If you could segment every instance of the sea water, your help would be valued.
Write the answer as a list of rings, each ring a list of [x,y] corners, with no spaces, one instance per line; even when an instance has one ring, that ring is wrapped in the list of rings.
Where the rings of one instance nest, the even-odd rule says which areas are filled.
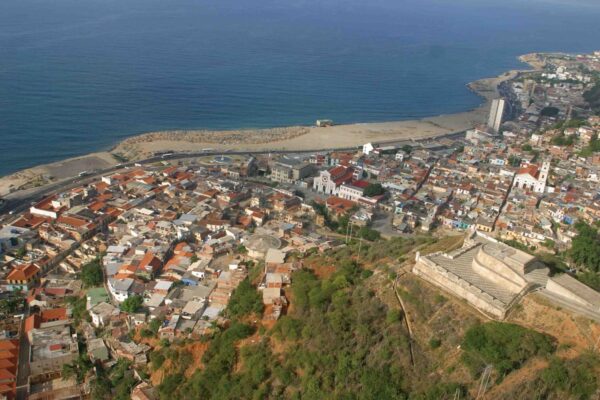
[[[231,129],[313,124],[317,118],[333,119],[337,123],[402,120],[464,111],[475,107],[482,101],[465,86],[478,78],[497,75],[508,69],[525,67],[515,57],[533,51],[589,52],[600,48],[600,1],[511,0],[135,0],[1,0],[0,5],[0,176],[27,167],[109,148],[123,138],[148,131],[192,128]]]

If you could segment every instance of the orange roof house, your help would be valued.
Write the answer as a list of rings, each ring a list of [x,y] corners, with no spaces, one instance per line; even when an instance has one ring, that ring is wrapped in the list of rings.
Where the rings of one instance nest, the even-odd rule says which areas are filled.
[[[26,285],[36,280],[40,271],[39,267],[33,264],[22,264],[13,268],[13,269],[8,275],[6,279],[10,285],[22,285],[21,289],[29,290]]]
[[[60,321],[65,321],[69,319],[69,314],[68,309],[62,307],[60,308],[48,309],[41,311],[40,316],[41,314],[41,320],[43,323],[48,322],[57,321],[62,320]]]
[[[358,205],[350,200],[343,199],[339,197],[334,196],[330,196],[326,201],[326,205],[328,210],[333,213],[337,215],[341,215],[346,214],[352,209]]]
[[[19,344],[18,340],[0,340],[0,397],[4,397],[10,400],[14,399],[16,396],[16,377],[18,362],[18,358]]]
[[[146,275],[153,275],[159,270],[162,265],[162,261],[151,252],[150,251],[145,253],[138,266],[137,274],[148,276]]]

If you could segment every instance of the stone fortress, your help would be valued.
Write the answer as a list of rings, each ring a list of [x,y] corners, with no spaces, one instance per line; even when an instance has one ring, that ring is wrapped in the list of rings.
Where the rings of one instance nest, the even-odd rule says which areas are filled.
[[[501,320],[505,318],[509,310],[526,294],[532,291],[536,291],[556,304],[593,319],[600,321],[600,294],[566,274],[551,276],[548,268],[533,256],[504,244],[480,232],[470,232],[461,248],[449,253],[439,252],[423,256],[418,253],[412,273],[466,301],[471,305],[490,317]]]

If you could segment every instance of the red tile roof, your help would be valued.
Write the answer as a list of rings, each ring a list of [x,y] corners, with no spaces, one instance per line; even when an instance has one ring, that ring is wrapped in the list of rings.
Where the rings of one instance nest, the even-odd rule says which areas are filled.
[[[351,181],[353,178],[353,173],[354,171],[352,167],[338,166],[333,168],[328,171],[331,175],[331,179],[338,185]]]
[[[39,273],[39,268],[32,264],[27,264],[25,265],[20,265],[14,268],[8,275],[6,279],[9,281],[28,281],[34,277]]]
[[[369,184],[369,182],[364,180],[357,180],[353,182],[352,181],[352,185],[359,188],[366,188]]]
[[[535,178],[537,178],[538,174],[538,167],[535,165],[532,164],[525,167],[520,168],[518,172],[519,176],[521,174],[528,174]]]
[[[42,322],[48,322],[58,320],[68,320],[67,309],[65,308],[57,308],[53,309],[49,309],[41,311],[41,318]]]
[[[58,217],[57,222],[58,223],[66,225],[72,227],[77,228],[81,228],[88,224],[89,223],[85,220],[80,218],[70,216],[66,216],[62,215],[63,216]]]
[[[18,340],[0,340],[0,350],[17,350],[18,348]]]
[[[106,207],[106,205],[105,203],[100,201],[96,201],[88,206],[88,208],[92,211],[96,212],[101,210]]]
[[[142,259],[140,263],[139,268],[144,269],[149,269],[146,267],[151,267],[152,271],[155,272],[160,268],[162,262],[151,252],[147,252]]]

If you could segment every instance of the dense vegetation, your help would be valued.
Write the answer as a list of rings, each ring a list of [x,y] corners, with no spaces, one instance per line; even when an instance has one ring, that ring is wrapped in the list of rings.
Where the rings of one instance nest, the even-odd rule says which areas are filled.
[[[564,360],[556,358],[552,359],[549,366],[542,372],[540,377],[542,392],[539,397],[546,396],[550,393],[560,393],[562,398],[588,399],[595,394],[598,389],[599,379],[599,369],[600,363],[597,355],[589,353],[572,360]]]
[[[259,315],[262,313],[263,309],[262,297],[258,292],[255,287],[252,286],[248,278],[245,278],[238,286],[231,296],[227,310],[227,316],[235,318],[240,317],[252,313]]]
[[[600,152],[600,140],[597,135],[594,135],[591,139],[589,144],[584,148],[582,150],[580,153],[581,156],[586,157],[590,156],[594,153],[596,152]]]
[[[475,376],[479,375],[487,365],[491,365],[502,376],[518,368],[531,357],[538,355],[548,355],[556,349],[552,338],[537,332],[513,324],[494,322],[490,322],[485,324],[477,325],[467,331],[462,344],[463,352],[462,359]]]
[[[559,111],[559,109],[555,107],[549,106],[544,108],[543,108],[540,113],[541,116],[551,117],[555,117],[558,115]]]
[[[84,320],[91,320],[91,318],[87,311],[86,304],[87,302],[86,297],[68,296],[66,299],[67,304],[68,304],[72,311],[73,319],[75,326],[79,326],[80,322]]]
[[[570,146],[574,144],[575,142],[575,135],[567,136],[563,134],[560,134],[554,137],[553,137],[551,142],[553,145],[560,146]]]
[[[576,276],[580,281],[596,290],[600,290],[600,236],[596,228],[585,223],[586,222],[578,221],[575,226],[578,233],[573,239],[571,248],[566,254],[574,264],[580,268]]]
[[[6,297],[0,300],[0,318],[6,318],[14,315],[22,310],[24,305],[24,295],[20,292],[8,292]]]
[[[404,315],[399,309],[389,308],[371,288],[374,278],[372,270],[363,268],[356,260],[373,265],[385,280],[395,278],[395,272],[385,264],[390,260],[401,260],[418,245],[426,245],[425,251],[436,251],[438,244],[428,237],[411,237],[362,243],[360,258],[357,243],[350,243],[347,247],[306,257],[305,265],[335,265],[335,269],[328,274],[318,276],[310,269],[297,270],[292,277],[293,285],[285,291],[293,306],[270,330],[256,323],[259,295],[249,281],[244,281],[234,293],[225,315],[231,319],[229,324],[215,325],[213,333],[203,339],[207,346],[202,357],[203,368],[190,369],[192,358],[186,348],[164,343],[151,354],[149,368],[166,374],[157,389],[161,399],[400,399],[409,400],[468,399],[476,391],[480,374],[486,366],[493,366],[493,378],[498,381],[536,357],[549,359],[549,366],[534,372],[526,387],[518,387],[533,398],[587,399],[597,386],[597,360],[593,357],[564,361],[552,356],[557,346],[551,337],[513,324],[495,322],[477,323],[475,318],[461,323],[469,330],[445,329],[441,324],[451,325],[448,320],[440,319],[432,329],[441,335],[425,337],[418,343],[410,339],[404,325]],[[405,283],[400,293],[422,320],[431,320],[448,301],[445,297]],[[444,358],[445,352],[461,344],[461,357]],[[415,359],[411,354],[411,345],[416,351]]]
[[[572,241],[572,246],[569,252],[569,256],[576,265],[583,267],[588,270],[596,273],[600,272],[600,237],[597,229],[581,221],[576,223],[575,227],[578,233]]]
[[[100,286],[103,282],[103,275],[101,262],[100,258],[97,258],[92,261],[84,265],[83,266],[81,272],[81,279],[85,287],[91,287]]]
[[[92,369],[93,365],[88,356],[82,353],[70,363],[63,364],[61,373],[62,379],[66,379],[75,378],[78,383],[82,383],[84,380],[88,372]]]
[[[365,239],[371,241],[377,241],[381,236],[379,232],[367,226],[364,226],[359,228],[354,225],[353,224],[352,231],[349,230],[350,218],[348,215],[341,216],[334,220],[330,215],[326,206],[317,202],[313,201],[312,205],[316,213],[324,217],[325,226],[331,230],[343,234],[351,233],[353,237]]]
[[[370,197],[382,195],[384,193],[384,189],[382,185],[379,183],[370,183],[364,188],[363,193],[364,196]]]
[[[515,398],[558,400],[589,400],[597,398],[596,394],[600,383],[600,360],[597,354],[591,353],[583,353],[575,358],[565,360],[554,357],[549,361],[549,365],[532,378],[525,381],[502,396],[498,400],[511,400]]]
[[[337,264],[335,272],[325,279],[318,278],[310,269],[294,272],[292,288],[287,292],[293,303],[292,311],[280,319],[271,330],[255,336],[255,329],[247,324],[248,317],[256,313],[256,290],[247,281],[234,292],[226,315],[232,318],[231,326],[217,328],[202,358],[205,367],[187,379],[176,355],[164,349],[151,353],[151,364],[153,369],[164,367],[169,359],[168,374],[158,388],[161,399],[254,399],[277,398],[308,399],[332,398],[347,399],[437,399],[452,398],[457,392],[464,398],[466,390],[463,385],[452,382],[415,382],[415,374],[425,373],[423,369],[415,371],[411,363],[408,338],[400,311],[388,309],[364,283],[373,273],[362,268],[353,260],[356,244],[326,255],[315,255],[310,258],[326,257]],[[393,240],[364,244],[364,258],[380,259],[402,255],[422,241],[398,238]],[[276,342],[285,353],[274,354],[273,349]],[[431,347],[440,347],[434,339]]]
[[[123,301],[120,306],[121,310],[130,313],[134,313],[138,311],[142,306],[143,304],[143,300],[142,296],[136,295],[134,295],[129,297]]]
[[[256,388],[252,385],[244,386],[241,381],[245,372],[251,374],[256,372],[249,369],[256,366],[247,364],[242,373],[234,373],[233,369],[238,359],[237,351],[235,346],[238,341],[251,335],[254,329],[250,326],[239,322],[233,322],[229,328],[219,331],[212,337],[209,347],[202,357],[205,368],[201,370],[197,370],[189,379],[185,379],[181,362],[177,362],[176,367],[163,381],[158,387],[159,394],[161,399],[207,399],[212,398],[231,399],[248,398]],[[261,373],[260,375],[251,382],[262,381],[263,377]],[[176,353],[176,362],[180,354]],[[243,382],[247,382],[246,378]]]
[[[287,390],[287,396],[300,395],[307,398],[326,398],[333,395],[339,398],[400,398],[406,394],[405,369],[410,368],[408,352],[408,338],[398,318],[387,319],[388,309],[367,289],[358,283],[364,279],[360,269],[354,262],[346,260],[341,262],[337,271],[329,279],[319,280],[310,271],[299,271],[294,276],[293,294],[295,312],[279,321],[273,332],[274,336],[290,345],[282,370],[286,379],[279,391]]]
[[[111,368],[105,369],[100,365],[96,365],[96,376],[91,383],[91,397],[95,400],[103,400],[108,399],[125,400],[130,399],[130,395],[133,388],[137,383],[136,379],[131,368],[131,362],[125,359],[119,359]]]

